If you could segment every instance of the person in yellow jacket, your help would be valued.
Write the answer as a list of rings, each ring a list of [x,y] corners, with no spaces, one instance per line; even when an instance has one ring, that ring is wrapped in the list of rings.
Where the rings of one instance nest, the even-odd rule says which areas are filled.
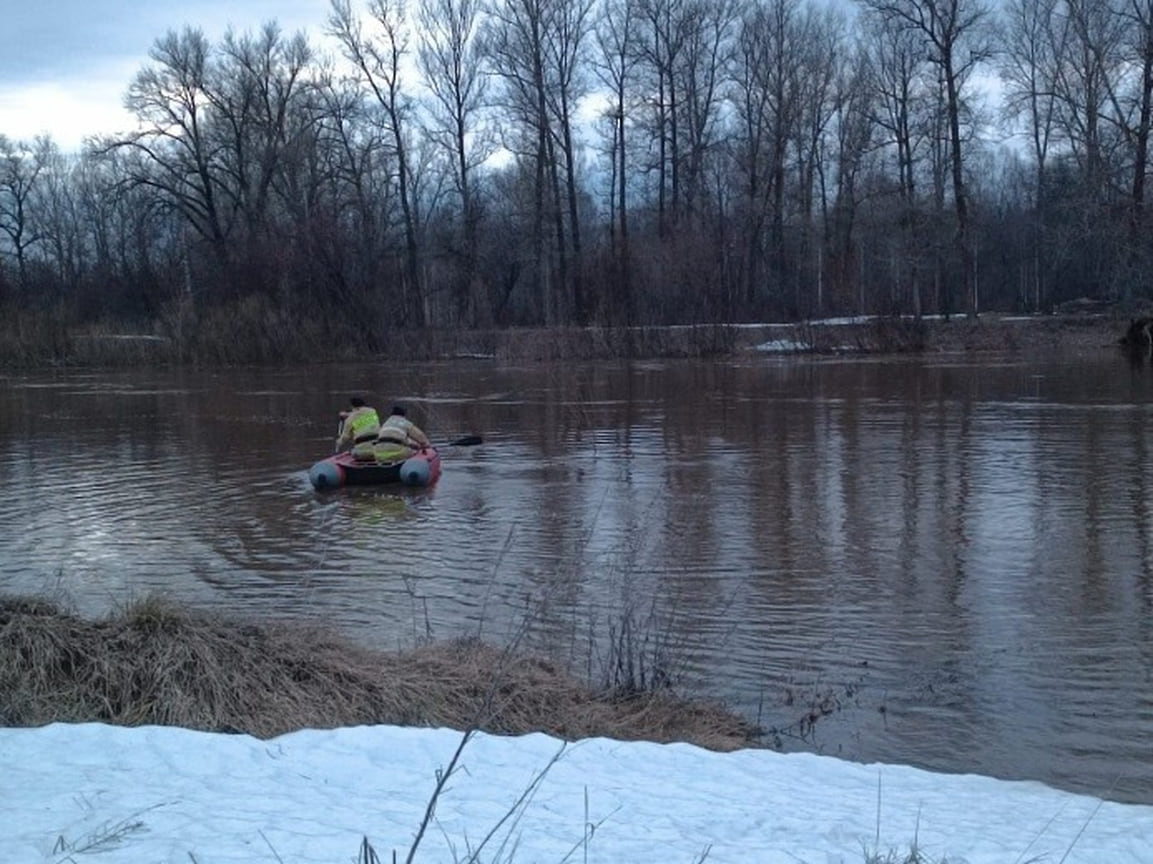
[[[391,463],[408,457],[415,451],[432,445],[425,433],[415,424],[407,418],[405,407],[396,404],[391,410],[390,415],[380,427],[375,442],[374,449],[376,460],[382,463]]]
[[[350,399],[350,410],[340,412],[341,423],[336,443],[336,451],[339,452],[351,446],[353,455],[359,458],[373,458],[373,444],[380,430],[380,421],[376,410],[366,404],[362,398],[355,396]]]

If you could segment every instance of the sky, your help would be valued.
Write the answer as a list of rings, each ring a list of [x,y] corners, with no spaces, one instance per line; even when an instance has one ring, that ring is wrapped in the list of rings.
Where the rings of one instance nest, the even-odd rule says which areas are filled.
[[[38,134],[49,133],[66,152],[78,149],[86,135],[123,131],[130,127],[130,118],[121,103],[133,76],[149,62],[148,54],[154,43],[168,31],[198,26],[215,42],[231,27],[236,33],[255,32],[266,22],[275,19],[288,34],[304,29],[319,43],[330,8],[329,0],[151,0],[44,0],[34,3],[6,3],[0,25],[0,133],[14,140],[29,141]]]
[[[691,745],[591,739],[566,745],[542,733],[510,738],[480,734],[468,740],[436,803],[435,815],[417,849],[414,862],[457,862],[474,850],[477,862],[615,864],[827,864],[864,861],[873,852],[903,862],[915,842],[923,862],[964,864],[1146,864],[1153,861],[1153,806],[1122,804],[1056,790],[1036,782],[999,780],[975,775],[942,775],[904,766],[858,764],[814,754],[748,750],[720,755]],[[172,728],[55,724],[43,728],[0,728],[0,861],[18,864],[140,864],[145,861],[208,864],[355,864],[365,838],[382,862],[407,859],[440,772],[447,771],[463,736],[451,730],[372,726],[296,732],[269,740]]]
[[[13,140],[29,142],[38,134],[49,134],[66,153],[79,150],[86,136],[122,132],[131,128],[132,118],[123,107],[123,98],[135,74],[149,62],[148,54],[155,41],[169,31],[191,26],[200,28],[214,42],[230,28],[239,33],[257,32],[264,23],[275,19],[286,33],[305,31],[316,48],[333,47],[323,34],[331,8],[330,0],[111,0],[41,0],[37,2],[6,3],[0,25],[0,133]],[[599,108],[593,100],[581,112],[594,117]],[[364,11],[368,0],[353,0],[352,9]]]

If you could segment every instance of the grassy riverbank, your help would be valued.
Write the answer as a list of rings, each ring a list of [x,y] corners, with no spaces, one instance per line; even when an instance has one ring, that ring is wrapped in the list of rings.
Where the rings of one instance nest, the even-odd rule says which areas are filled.
[[[606,736],[623,740],[688,741],[720,752],[754,744],[755,729],[722,707],[682,698],[666,688],[641,692],[586,683],[547,659],[513,654],[476,641],[429,643],[401,653],[374,652],[319,630],[266,622],[234,620],[182,609],[155,598],[141,600],[113,616],[88,621],[41,599],[0,597],[0,725],[37,726],[54,722],[103,722],[121,725],[166,725],[204,731],[247,733],[264,739],[299,729],[379,724],[474,729],[510,735],[538,731],[567,739]]]
[[[376,653],[315,629],[228,618],[182,609],[153,597],[99,620],[85,620],[39,598],[0,597],[0,727],[35,727],[56,722],[97,722],[123,726],[169,726],[209,732],[242,733],[265,739],[294,731],[378,724],[481,731],[515,735],[538,731],[566,740],[603,736],[625,741],[689,742],[721,753],[758,745],[757,730],[721,706],[683,698],[666,689],[641,692],[590,686],[545,659],[512,654],[473,640],[426,644],[407,652]],[[929,864],[914,842],[907,852],[862,850],[864,864]],[[428,803],[429,815],[470,737],[466,735]],[[363,864],[383,860],[365,835],[357,861]],[[118,823],[97,839],[119,840]],[[422,824],[410,851],[415,852],[426,826]]]
[[[0,368],[209,365],[343,361],[366,358],[419,360],[484,359],[513,362],[530,361],[727,357],[758,351],[780,353],[916,353],[996,351],[1096,352],[1114,349],[1126,330],[1128,319],[1115,313],[1024,316],[987,315],[921,319],[884,317],[777,324],[712,324],[618,328],[599,327],[513,328],[497,330],[436,330],[368,332],[325,321],[292,322],[271,310],[244,309],[233,315],[215,314],[210,319],[150,327],[110,324],[73,329],[42,312],[17,311],[0,319]]]
[[[293,736],[271,748],[226,735],[191,736],[150,729],[127,735],[113,725],[164,724],[266,737],[301,728],[380,723],[476,728],[475,718],[497,733],[542,730],[569,740],[589,733],[622,739],[687,740],[723,751],[744,744],[747,730],[716,709],[655,694],[592,693],[540,660],[512,657],[474,643],[434,646],[395,656],[364,652],[318,633],[194,614],[151,599],[100,621],[84,621],[40,599],[0,598],[0,701],[6,726],[29,726],[56,721],[100,720],[110,725],[14,731],[7,739],[13,787],[23,790],[6,815],[4,838],[20,860],[71,861],[97,851],[119,860],[191,859],[353,860],[363,864],[392,860],[475,862],[606,860],[738,861],[784,855],[879,864],[945,864],[944,849],[957,846],[981,860],[1075,860],[1140,861],[1142,810],[1026,784],[822,759],[787,760],[750,750],[720,758],[681,748],[634,749],[605,742],[558,750],[555,742],[466,735],[454,736],[379,728]],[[896,830],[912,838],[900,849],[881,846],[881,837]]]

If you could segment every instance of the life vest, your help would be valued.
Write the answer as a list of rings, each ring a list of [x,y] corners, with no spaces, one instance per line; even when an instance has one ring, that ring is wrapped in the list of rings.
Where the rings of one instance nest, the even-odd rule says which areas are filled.
[[[379,417],[375,409],[366,406],[356,409],[348,415],[345,421],[351,430],[353,443],[361,443],[375,439],[380,427]]]
[[[380,428],[376,441],[381,442],[388,442],[406,446],[417,450],[418,446],[410,440],[409,429],[414,425],[406,418],[399,415],[390,415]]]

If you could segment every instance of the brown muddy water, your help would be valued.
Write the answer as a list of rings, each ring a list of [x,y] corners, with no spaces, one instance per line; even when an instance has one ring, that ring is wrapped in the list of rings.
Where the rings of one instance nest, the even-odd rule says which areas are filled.
[[[330,624],[375,647],[404,647],[419,639],[472,635],[562,653],[579,669],[597,669],[620,634],[633,634],[633,654],[680,676],[687,691],[724,700],[770,730],[768,740],[783,749],[1044,782],[1124,801],[1153,803],[1153,370],[1104,353],[1066,362],[1002,358],[831,359],[754,356],[732,361],[547,365],[468,360],[411,368],[373,366],[166,372],[90,372],[0,376],[0,591],[64,596],[78,611],[96,615],[153,591],[196,606]],[[356,392],[383,408],[401,400],[436,441],[480,433],[483,446],[445,450],[443,478],[433,490],[311,490],[306,469],[331,450],[338,408]]]

